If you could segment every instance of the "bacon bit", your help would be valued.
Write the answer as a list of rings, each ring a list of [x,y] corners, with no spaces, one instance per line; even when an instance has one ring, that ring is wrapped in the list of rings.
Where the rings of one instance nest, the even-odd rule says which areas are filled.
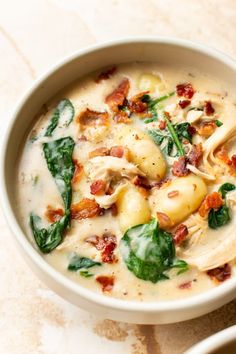
[[[46,210],[45,215],[49,222],[53,223],[58,221],[63,217],[64,213],[63,209],[60,208],[54,209],[49,205],[48,205]]]
[[[115,217],[116,216],[118,215],[118,211],[117,206],[114,202],[114,204],[112,204],[110,210],[111,208],[111,215]]]
[[[90,193],[93,195],[101,195],[105,194],[106,188],[106,183],[105,181],[100,179],[101,180],[97,180],[93,182],[90,186]]]
[[[106,97],[105,101],[109,106],[112,111],[116,112],[119,110],[119,106],[121,106],[123,105],[127,95],[128,95],[130,84],[129,80],[126,78],[124,78],[117,88],[111,93]]]
[[[179,104],[179,106],[183,109],[187,107],[191,102],[190,100],[180,100],[178,104]]]
[[[132,121],[129,117],[127,112],[123,111],[118,111],[120,112],[117,112],[113,118],[114,122],[120,124],[118,123],[130,124]]]
[[[124,156],[125,152],[125,148],[122,146],[113,146],[112,148],[111,146],[110,152],[110,156],[116,157],[118,158],[122,158]]]
[[[186,166],[188,161],[187,161],[186,157],[182,156],[180,156],[178,160],[173,163],[172,170],[173,175],[178,176],[176,177],[180,177],[187,176],[188,175],[190,171],[188,170]]]
[[[81,179],[84,172],[84,169],[82,164],[77,161],[79,160],[74,159],[73,161],[75,168],[72,180],[72,185],[79,182]]]
[[[83,141],[87,141],[87,139],[85,135],[81,135],[78,139],[78,141],[82,142]]]
[[[113,252],[117,245],[117,241],[116,236],[109,232],[105,232],[102,237],[96,236],[98,235],[88,237],[85,241],[93,245],[98,250],[102,251],[101,253],[102,261],[105,263],[112,263],[117,262],[117,258],[115,256]]]
[[[159,122],[159,128],[160,130],[164,130],[165,129],[167,124],[166,121],[162,120]]]
[[[109,123],[109,116],[107,112],[99,112],[91,110],[87,108],[86,110],[82,111],[79,115],[76,120],[80,125],[82,130],[86,129],[87,127],[102,126],[107,126]]]
[[[182,83],[184,84],[180,84],[176,86],[177,95],[180,96],[182,96],[186,98],[187,99],[191,99],[193,96],[195,92],[191,84],[189,83]]]
[[[103,275],[96,277],[96,281],[100,284],[102,285],[102,290],[103,292],[107,292],[111,291],[114,285],[114,280],[115,280],[114,276],[101,276]]]
[[[147,178],[136,175],[133,179],[132,182],[135,186],[138,186],[148,190],[152,188],[147,179]]]
[[[194,144],[191,149],[187,157],[189,163],[196,167],[198,167],[202,159],[203,155],[203,151],[202,144],[200,143],[196,145]]]
[[[192,281],[188,281],[188,282],[183,283],[179,285],[178,286],[179,289],[190,289],[192,285]]]
[[[196,131],[197,132],[195,127],[191,125],[189,125],[189,127],[187,129],[188,132],[192,137],[195,133],[196,135]]]
[[[149,93],[149,91],[145,91],[145,92],[138,93],[138,94],[131,98],[131,99],[128,104],[128,108],[129,108],[131,112],[136,113],[142,113],[147,110],[147,103],[142,101],[143,96],[148,93]]]
[[[189,232],[188,233],[188,229],[186,225],[182,224],[178,225],[174,233],[173,238],[175,245],[180,245],[186,238]]]
[[[156,214],[161,228],[166,229],[168,229],[172,227],[173,225],[173,223],[169,217],[169,216],[164,213],[160,212],[157,212]]]
[[[169,197],[167,198],[173,198],[179,195],[179,191],[178,190],[174,190],[170,192],[169,192],[167,196]]]
[[[212,193],[207,195],[203,201],[198,211],[201,217],[205,217],[211,209],[216,209],[220,208],[223,204],[223,201],[220,193],[216,192],[214,192]]]
[[[215,110],[212,105],[210,101],[205,101],[204,108],[204,113],[208,116],[209,116],[214,114]]]
[[[101,148],[98,148],[94,150],[89,153],[89,158],[93,158],[99,156],[109,156],[110,150],[108,148],[104,147],[99,147]]]
[[[170,185],[171,181],[171,179],[166,178],[168,179],[163,179],[163,180],[159,182],[155,182],[151,183],[150,187],[153,188],[162,189],[160,188],[165,188]]]
[[[207,137],[211,136],[216,129],[217,127],[216,123],[213,121],[202,121],[196,126],[197,132],[200,136]]]
[[[226,147],[224,146],[223,146],[216,152],[216,156],[225,163],[230,166],[232,164],[232,160],[228,155],[228,151]]]
[[[110,68],[105,71],[101,72],[95,81],[97,83],[101,82],[100,81],[109,79],[116,71],[118,69],[114,66]]]
[[[90,218],[100,215],[101,209],[98,203],[94,200],[88,198],[84,198],[78,203],[72,205],[71,208],[71,218],[74,219],[79,220],[83,219]]]
[[[211,277],[216,283],[222,282],[226,280],[231,277],[231,268],[229,264],[227,263],[223,265],[223,266],[212,269],[207,271],[207,275]]]
[[[236,155],[232,155],[231,158],[232,164],[235,169],[236,169]]]

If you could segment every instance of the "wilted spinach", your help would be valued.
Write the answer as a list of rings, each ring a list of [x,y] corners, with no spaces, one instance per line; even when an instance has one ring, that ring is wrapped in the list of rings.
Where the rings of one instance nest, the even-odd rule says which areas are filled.
[[[80,269],[86,269],[90,268],[94,266],[101,266],[101,263],[99,262],[94,261],[91,259],[86,257],[82,257],[75,253],[73,253],[70,258],[69,264],[68,266],[68,270],[75,271],[79,270]]]
[[[127,230],[121,240],[120,245],[120,251],[127,268],[138,278],[156,283],[157,282],[164,279],[168,279],[168,276],[165,272],[173,268],[178,268],[180,274],[188,269],[187,263],[184,261],[176,259],[175,248],[171,234],[159,228],[159,225],[156,219],[152,219],[149,223],[137,225]]]
[[[46,136],[50,137],[57,126],[60,119],[62,119],[63,117],[67,118],[65,119],[65,123],[67,126],[72,122],[75,112],[74,107],[70,100],[68,99],[63,99],[58,105],[55,110],[52,117],[49,125],[46,130],[45,135]]]
[[[225,183],[219,188],[219,192],[221,193],[223,199],[224,199],[227,193],[236,189],[236,186],[233,184],[229,183]]]
[[[36,243],[40,250],[44,253],[48,253],[50,252],[60,244],[62,240],[64,230],[67,228],[70,222],[70,218],[69,215],[64,215],[59,221],[55,222],[48,227],[48,229],[44,228],[40,228],[40,226],[41,218],[35,214],[31,213],[30,218],[30,224]]]
[[[30,225],[36,242],[39,248],[43,253],[47,253],[51,251],[61,243],[65,229],[70,226],[70,207],[72,196],[71,180],[74,172],[74,165],[72,159],[72,155],[75,143],[71,137],[67,137],[43,144],[43,149],[48,168],[54,178],[64,203],[65,209],[65,215],[58,221],[50,225],[48,229],[44,228],[39,228],[41,218],[31,212],[30,218]]]
[[[144,122],[146,124],[158,120],[158,104],[163,101],[167,99],[175,94],[175,92],[171,92],[167,94],[159,97],[155,99],[151,98],[151,96],[147,94],[146,94],[142,97],[142,101],[148,104],[148,112],[152,114],[152,117],[150,118],[145,119]]]
[[[72,155],[75,143],[71,137],[66,137],[50,142],[44,143],[43,146],[44,155],[47,163],[48,168],[54,178],[65,205],[65,210],[69,210],[71,202],[72,194],[71,180],[73,176],[74,172],[74,165],[72,161]]]
[[[215,210],[216,209],[211,209],[208,215],[208,224],[210,228],[215,229],[225,225],[230,222],[231,218],[230,215],[230,211],[224,200],[224,204],[219,208]],[[227,193],[236,189],[236,186],[230,183],[225,183],[219,188],[219,192],[221,193],[223,199],[225,199]]]
[[[182,144],[183,140],[188,140],[191,144],[192,142],[192,136],[189,132],[189,130],[190,124],[186,122],[184,123],[173,124],[168,120],[166,119],[167,124],[167,128],[163,130],[157,129],[148,130],[148,133],[155,143],[160,146],[162,151],[167,155],[171,156],[175,156],[174,151],[174,147],[176,147],[177,153],[178,156],[182,156],[185,155],[185,152]]]

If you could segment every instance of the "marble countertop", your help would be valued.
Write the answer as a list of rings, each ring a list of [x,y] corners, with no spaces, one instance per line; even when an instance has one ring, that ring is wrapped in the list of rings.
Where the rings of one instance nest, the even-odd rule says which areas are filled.
[[[180,0],[85,0],[0,0],[0,99],[1,139],[16,102],[27,87],[56,61],[78,49],[101,41],[128,36],[151,35],[174,36],[193,40],[213,46],[236,58],[235,27],[236,4],[235,0]],[[0,282],[1,286],[0,297],[0,352],[7,354],[76,354],[80,353],[93,354],[179,354],[198,341],[224,328],[236,323],[236,300],[207,316],[182,323],[168,325],[146,326],[124,324],[106,320],[101,320],[69,304],[43,285],[29,269],[15,247],[12,236],[0,210]]]

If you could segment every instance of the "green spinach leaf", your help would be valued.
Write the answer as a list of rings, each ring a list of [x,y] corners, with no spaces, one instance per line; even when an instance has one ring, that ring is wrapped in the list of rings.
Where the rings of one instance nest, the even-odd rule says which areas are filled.
[[[58,221],[50,225],[48,229],[44,228],[39,228],[40,217],[32,213],[30,216],[30,225],[37,245],[43,253],[47,253],[51,251],[61,243],[65,229],[70,226],[70,207],[72,196],[71,180],[74,172],[74,165],[72,159],[72,155],[75,143],[71,137],[67,137],[43,144],[44,155],[47,163],[48,168],[54,178],[63,200],[65,208],[65,215]]]
[[[229,209],[225,204],[218,209],[217,210],[211,209],[208,215],[208,226],[212,229],[216,229],[220,227],[225,225],[231,220],[229,212]]]
[[[137,225],[127,230],[121,240],[120,245],[120,251],[127,268],[138,278],[156,283],[157,282],[164,279],[168,279],[168,275],[164,273],[172,268],[179,268],[182,272],[187,270],[187,263],[180,260],[176,260],[175,255],[175,248],[171,234],[159,228],[159,225],[156,219],[152,219],[149,223]]]
[[[68,267],[68,270],[75,271],[76,271],[83,268],[83,269],[87,269],[92,267],[95,266],[101,266],[101,263],[99,262],[94,261],[91,259],[86,257],[82,257],[75,253],[74,252],[71,256]]]
[[[51,142],[43,143],[43,149],[48,168],[54,178],[61,195],[64,202],[65,208],[66,211],[70,209],[72,194],[71,180],[73,176],[74,172],[74,165],[72,159],[72,155],[75,144],[74,140],[70,137],[66,137]]]
[[[60,120],[64,119],[67,126],[72,122],[75,112],[74,107],[70,100],[68,99],[63,99],[58,105],[55,110],[52,117],[49,125],[46,130],[45,135],[45,136],[50,137],[57,126],[59,121]]]
[[[70,219],[69,215],[65,215],[58,221],[52,224],[47,228],[49,229],[44,228],[40,228],[40,226],[41,218],[35,214],[31,213],[30,218],[30,224],[36,244],[43,253],[49,253],[61,243],[64,231],[68,226],[70,221]]]
[[[171,92],[167,94],[159,97],[155,99],[152,99],[150,95],[146,94],[142,97],[142,101],[148,104],[148,112],[152,114],[152,117],[150,118],[145,119],[144,122],[145,124],[159,120],[158,119],[158,110],[161,108],[157,105],[159,105],[159,103],[167,99],[175,94],[175,92]]]
[[[236,189],[236,186],[233,184],[229,183],[225,183],[219,188],[219,192],[221,193],[223,199],[224,199],[227,193]]]
[[[80,275],[86,278],[89,278],[93,276],[95,274],[88,272],[90,271],[83,270],[85,271],[81,270],[80,273]]]

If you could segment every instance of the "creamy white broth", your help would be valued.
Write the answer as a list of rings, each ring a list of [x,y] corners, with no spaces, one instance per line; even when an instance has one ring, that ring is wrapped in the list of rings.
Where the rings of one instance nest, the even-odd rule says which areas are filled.
[[[48,110],[36,123],[29,135],[20,158],[17,181],[17,201],[20,219],[23,227],[29,239],[35,244],[29,224],[29,216],[32,212],[41,217],[44,224],[48,227],[49,223],[45,217],[45,211],[48,205],[56,209],[64,209],[63,201],[53,178],[48,168],[43,154],[42,143],[64,137],[71,136],[76,143],[73,153],[73,159],[77,160],[86,168],[89,160],[88,156],[90,152],[100,147],[110,147],[120,145],[119,132],[122,127],[128,125],[115,123],[110,116],[110,126],[108,131],[104,133],[107,128],[101,127],[81,130],[80,125],[76,120],[80,112],[87,108],[100,112],[110,109],[105,103],[105,98],[117,87],[124,77],[128,78],[130,82],[129,98],[142,91],[138,85],[141,73],[150,73],[158,75],[161,79],[161,85],[157,85],[156,91],[150,93],[154,98],[175,90],[177,83],[191,82],[196,91],[192,99],[191,106],[202,100],[211,100],[215,107],[216,117],[223,123],[223,127],[232,126],[232,117],[236,116],[235,97],[235,90],[226,83],[209,76],[205,73],[198,72],[195,68],[169,67],[162,65],[146,63],[136,63],[118,66],[117,71],[107,80],[95,83],[96,73],[79,80],[63,90],[52,100],[46,105]],[[119,241],[124,233],[120,225],[118,216],[112,216],[110,211],[98,216],[81,220],[71,220],[71,227],[67,229],[62,243],[49,253],[43,255],[46,261],[70,279],[94,291],[102,293],[102,287],[96,280],[96,275],[114,276],[115,280],[113,288],[104,294],[128,300],[150,301],[183,298],[208,290],[218,284],[209,277],[206,272],[209,268],[199,270],[197,266],[199,260],[192,264],[191,258],[197,258],[203,251],[203,255],[216,248],[215,241],[209,244],[207,239],[213,239],[215,235],[226,235],[234,233],[236,239],[234,228],[235,222],[235,210],[233,205],[231,209],[232,218],[231,223],[216,230],[207,229],[192,238],[193,247],[189,235],[188,240],[190,244],[185,247],[177,247],[177,258],[185,259],[190,264],[189,270],[177,276],[178,269],[173,269],[168,272],[170,279],[154,283],[137,278],[127,267],[120,254]],[[80,255],[101,262],[101,252],[85,240],[89,237],[95,235],[101,235],[106,231],[110,232],[116,236],[118,244],[114,252],[119,262],[107,263],[87,269],[94,275],[86,279],[78,273],[67,270],[70,252],[75,252]],[[50,138],[44,136],[45,130],[49,123],[56,105],[63,98],[70,99],[75,109],[74,120],[68,127],[60,123]],[[218,186],[226,182],[236,184],[235,176],[227,172],[227,168],[223,165],[217,167],[217,178],[211,181],[205,180],[208,193],[218,190]],[[73,186],[72,204],[78,203],[82,198],[95,198],[90,193],[91,180],[85,173],[80,181]],[[148,127],[155,128],[157,123],[144,124],[143,119],[137,114],[133,114],[131,127],[144,130]],[[175,95],[163,101],[163,105],[170,107],[181,99]],[[234,259],[236,255],[236,249],[233,249],[231,258],[226,260],[232,267],[232,276],[234,276]],[[229,140],[229,156],[236,153],[235,141]],[[191,229],[191,216],[182,222]],[[83,135],[87,136],[87,142],[79,139]],[[197,143],[200,137],[194,136],[193,141]],[[178,114],[172,120],[178,122]],[[166,176],[171,173],[169,165]],[[209,173],[203,166],[203,173]],[[207,244],[206,253],[203,245]],[[33,136],[39,137],[34,141]],[[167,158],[168,165],[171,160]]]

